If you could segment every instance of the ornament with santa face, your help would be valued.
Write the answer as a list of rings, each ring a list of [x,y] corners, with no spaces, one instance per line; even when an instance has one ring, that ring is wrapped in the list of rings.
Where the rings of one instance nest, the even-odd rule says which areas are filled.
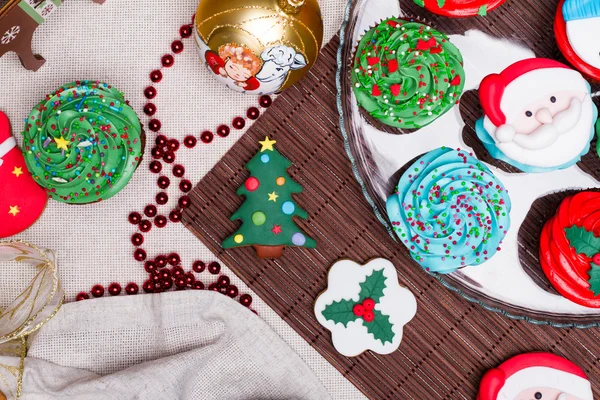
[[[14,138],[11,134],[9,121],[6,115],[0,112],[0,238],[5,238],[20,233],[32,225],[42,213],[47,203],[47,193],[34,180],[28,170],[21,152],[17,146]]]
[[[491,155],[526,172],[547,172],[570,167],[576,163],[589,151],[590,143],[594,135],[598,111],[591,98],[591,89],[589,84],[580,73],[557,61],[541,58],[533,58],[516,62],[498,74],[491,74],[484,78],[479,89],[479,95],[485,116],[476,122],[477,135]]]
[[[522,354],[509,359],[496,368],[490,370],[485,373],[480,384],[477,400],[593,400],[592,388],[583,370],[571,361],[553,354],[540,352]]]
[[[600,42],[598,39],[600,36],[600,0],[562,0],[558,6],[554,26],[555,34],[558,46],[565,57],[573,66],[587,76],[597,81],[600,81]]]

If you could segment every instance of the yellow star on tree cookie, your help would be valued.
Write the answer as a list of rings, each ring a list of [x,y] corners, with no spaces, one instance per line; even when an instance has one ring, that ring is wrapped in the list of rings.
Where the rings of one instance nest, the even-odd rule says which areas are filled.
[[[276,202],[278,197],[280,196],[275,193],[277,192],[271,192],[273,193],[268,193],[269,198],[269,202],[270,201]]]
[[[11,172],[17,177],[18,177],[23,174],[22,167],[17,167],[15,166],[13,171]]]
[[[268,136],[266,136],[264,141],[260,141],[258,142],[262,145],[261,152],[263,152],[267,150],[273,151],[273,145],[277,143],[275,140],[270,140]]]
[[[9,206],[9,210],[8,213],[11,214],[16,217],[16,216],[20,211],[18,207],[18,206],[14,205],[16,206]]]
[[[58,149],[62,149],[63,150],[68,151],[68,146],[70,143],[69,141],[65,139],[61,136],[60,138],[54,138],[54,140]]]

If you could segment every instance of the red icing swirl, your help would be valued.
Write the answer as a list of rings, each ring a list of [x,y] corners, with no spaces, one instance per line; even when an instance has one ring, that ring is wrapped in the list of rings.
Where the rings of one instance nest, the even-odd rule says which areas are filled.
[[[567,239],[565,229],[576,225],[594,233],[595,236],[600,236],[600,192],[582,192],[565,198],[560,205],[555,215],[545,225],[542,231],[540,242],[540,263],[545,274],[555,289],[566,298],[578,304],[592,308],[600,308],[600,296],[595,296],[590,289],[589,278],[589,271],[591,267],[592,258],[582,254],[578,254]]]

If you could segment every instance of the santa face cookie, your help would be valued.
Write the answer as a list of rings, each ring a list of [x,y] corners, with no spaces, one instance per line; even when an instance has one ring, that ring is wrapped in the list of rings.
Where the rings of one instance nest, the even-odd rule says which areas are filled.
[[[479,95],[485,116],[476,122],[477,135],[491,155],[526,172],[545,172],[570,167],[581,159],[581,156],[587,153],[595,131],[594,126],[598,113],[596,106],[592,103],[590,86],[580,73],[554,60],[538,58],[520,61],[510,66],[500,73],[487,76],[482,82],[479,89]]]
[[[402,338],[403,328],[416,314],[417,304],[414,295],[407,289],[399,285],[395,267],[390,261],[383,259],[375,259],[363,266],[350,260],[342,260],[335,263],[331,268],[328,275],[328,287],[316,300],[314,311],[319,323],[331,331],[333,344],[337,351],[346,357],[354,357],[368,350],[381,354],[388,354],[398,349]]]
[[[6,115],[0,112],[0,238],[5,238],[20,233],[37,221],[45,208],[47,201],[47,194],[40,186],[36,184],[28,170],[20,150],[16,145],[16,142],[10,131],[10,124]]]
[[[570,361],[550,353],[526,353],[514,357],[504,362],[498,367],[486,372],[481,381],[477,400],[593,400],[591,385],[582,369]]]
[[[579,70],[584,74],[596,80],[600,80],[600,42],[598,39],[600,36],[600,2],[597,0],[564,0],[559,3],[555,21],[555,34],[558,45],[565,58]]]

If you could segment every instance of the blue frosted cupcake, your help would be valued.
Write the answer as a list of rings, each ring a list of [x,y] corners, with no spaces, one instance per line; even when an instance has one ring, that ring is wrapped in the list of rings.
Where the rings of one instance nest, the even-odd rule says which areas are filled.
[[[485,165],[465,151],[440,148],[427,153],[417,160],[402,176],[395,191],[387,200],[387,213],[396,234],[400,240],[409,250],[413,259],[429,272],[450,273],[462,267],[482,264],[496,253],[510,226],[510,216],[511,204],[507,191],[499,180]]]

